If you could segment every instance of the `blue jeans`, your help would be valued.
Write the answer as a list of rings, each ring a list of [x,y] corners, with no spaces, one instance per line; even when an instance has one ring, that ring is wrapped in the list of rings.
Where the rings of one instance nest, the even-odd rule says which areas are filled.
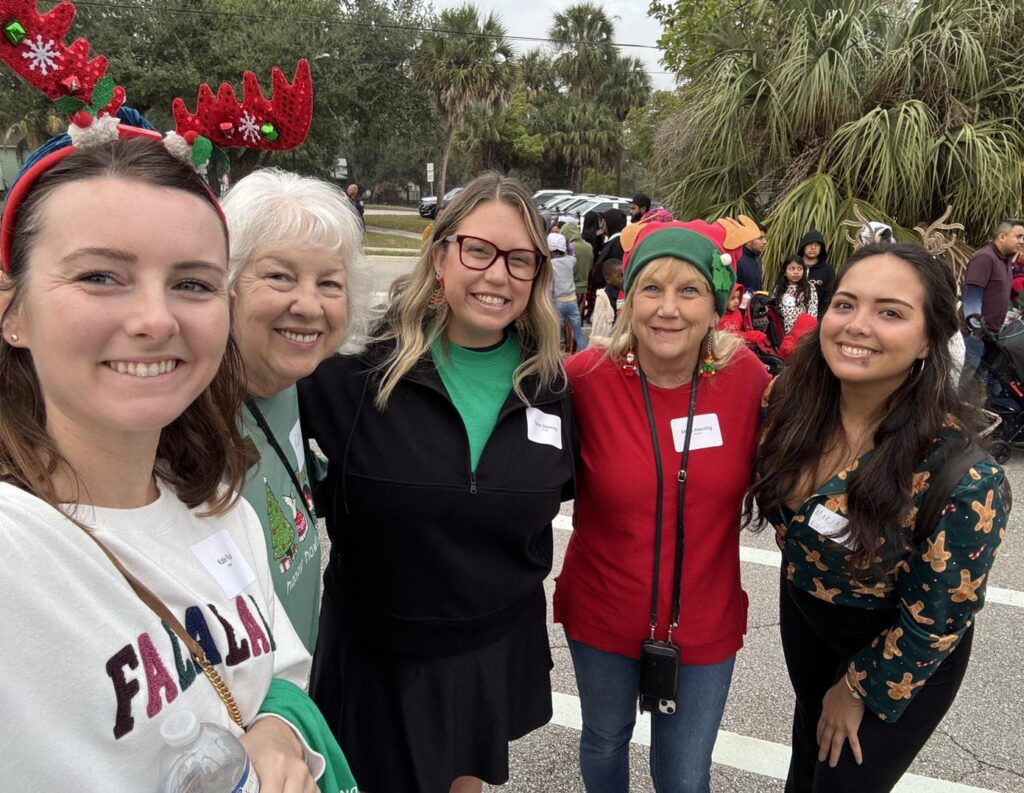
[[[963,337],[965,341],[965,359],[961,375],[959,387],[964,388],[971,380],[985,383],[987,397],[999,397],[1002,393],[1002,389],[997,379],[992,375],[987,366],[983,363],[982,359],[986,351],[986,343],[983,339],[967,334]]]
[[[560,323],[564,323],[567,319],[570,323],[578,352],[585,349],[587,345],[587,341],[583,334],[582,328],[581,317],[577,301],[574,299],[568,303],[556,299],[555,303],[556,309],[560,319]]]
[[[601,651],[569,638],[581,704],[583,726],[580,747],[580,758],[583,780],[588,793],[624,793],[629,790],[629,746],[636,719],[640,664],[638,660]],[[676,714],[652,713],[651,773],[656,793],[709,793],[712,753],[725,706],[735,662],[734,656],[722,662],[706,666],[684,665],[680,667]]]

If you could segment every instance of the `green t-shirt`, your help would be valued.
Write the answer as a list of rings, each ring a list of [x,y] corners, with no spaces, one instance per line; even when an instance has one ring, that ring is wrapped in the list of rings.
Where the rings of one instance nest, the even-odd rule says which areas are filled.
[[[297,493],[289,472],[247,408],[242,409],[242,431],[253,439],[261,458],[258,467],[250,472],[244,495],[261,520],[267,543],[268,559],[276,592],[298,635],[312,654],[317,636],[320,595],[321,553],[301,431],[296,389],[294,385],[271,398],[254,400],[298,478],[305,493]]]
[[[512,378],[514,371],[521,361],[521,348],[515,333],[508,333],[504,341],[495,348],[480,351],[465,348],[450,342],[446,345],[439,339],[432,345],[431,355],[442,381],[466,428],[470,448],[471,470],[475,472],[481,453],[496,423],[500,411],[512,389]]]

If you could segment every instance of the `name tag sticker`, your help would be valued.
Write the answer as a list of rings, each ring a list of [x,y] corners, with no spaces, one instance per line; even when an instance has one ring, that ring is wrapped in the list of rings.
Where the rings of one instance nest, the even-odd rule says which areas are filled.
[[[691,434],[690,451],[723,446],[723,439],[717,414],[703,414],[694,416],[694,426]],[[671,428],[675,450],[681,454],[684,448],[688,419],[684,417],[671,420]]]
[[[217,582],[224,592],[227,598],[233,598],[240,594],[248,585],[255,581],[255,574],[228,531],[222,530],[191,546],[191,550]]]
[[[296,473],[301,472],[305,464],[305,452],[303,442],[303,438],[300,424],[297,420],[289,434],[289,440],[292,446],[296,456]]]
[[[562,446],[561,417],[557,415],[548,414],[538,409],[530,407],[526,409],[527,435],[529,440],[537,443],[549,445],[561,450]]]
[[[853,549],[853,544],[851,540],[848,529],[849,520],[842,516],[828,509],[823,504],[818,504],[811,515],[808,525],[820,534],[845,547]]]

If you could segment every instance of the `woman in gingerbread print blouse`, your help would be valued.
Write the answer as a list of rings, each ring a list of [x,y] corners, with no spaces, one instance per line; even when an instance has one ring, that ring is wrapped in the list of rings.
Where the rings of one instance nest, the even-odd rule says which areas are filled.
[[[930,526],[915,526],[919,508],[946,460],[965,447],[973,420],[950,386],[948,340],[957,331],[955,282],[948,266],[915,245],[871,246],[856,253],[839,272],[833,297],[819,326],[791,358],[791,367],[768,390],[765,431],[758,453],[758,477],[748,499],[748,510],[756,503],[760,524],[772,523],[782,555],[780,630],[789,673],[796,694],[792,756],[786,790],[793,793],[891,790],[944,716],[956,696],[969,660],[975,615],[983,605],[988,574],[1007,522],[1009,498],[1002,469],[988,458],[974,464],[952,488],[940,517]]]

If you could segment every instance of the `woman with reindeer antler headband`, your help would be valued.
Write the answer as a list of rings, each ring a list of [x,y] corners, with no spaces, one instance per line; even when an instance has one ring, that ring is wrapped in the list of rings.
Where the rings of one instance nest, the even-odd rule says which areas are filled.
[[[6,644],[0,659],[0,698],[4,703],[0,776],[6,790],[160,790],[161,723],[171,714],[187,710],[240,736],[264,791],[312,792],[318,776],[325,790],[356,790],[340,752],[303,689],[311,661],[274,593],[262,528],[251,508],[236,496],[255,454],[236,426],[243,390],[239,354],[229,338],[227,229],[219,205],[191,165],[208,157],[214,143],[268,146],[301,141],[309,122],[308,65],[274,102],[223,102],[200,113],[210,129],[178,109],[179,133],[159,134],[117,122],[124,94],[105,73],[106,58],[89,58],[88,42],[62,43],[75,11],[67,2],[42,15],[23,0],[0,1],[0,58],[72,117],[71,134],[53,141],[27,165],[9,196],[2,218],[0,297],[0,536],[8,551],[0,589]]]

